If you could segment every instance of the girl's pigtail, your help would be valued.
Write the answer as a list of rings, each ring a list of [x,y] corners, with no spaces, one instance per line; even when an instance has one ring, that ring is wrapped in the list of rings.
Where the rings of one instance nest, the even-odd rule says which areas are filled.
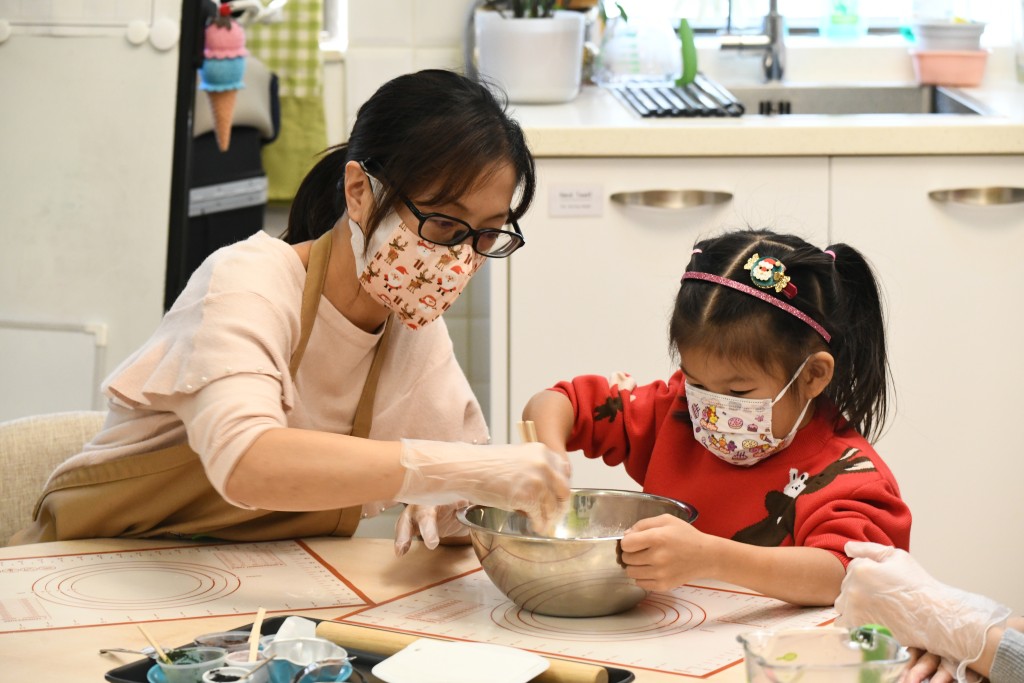
[[[343,144],[330,148],[305,177],[301,183],[292,202],[286,230],[282,236],[283,240],[290,244],[296,244],[317,238],[330,230],[346,210],[344,191],[344,169],[348,153],[347,145]]]
[[[860,252],[846,244],[836,244],[828,248],[829,256],[834,254],[835,282],[835,311],[832,317],[842,328],[842,333],[835,336],[831,346],[836,359],[836,373],[828,393],[853,426],[870,441],[876,440],[883,430],[888,411],[890,378],[885,339],[885,323],[879,286],[871,266]]]

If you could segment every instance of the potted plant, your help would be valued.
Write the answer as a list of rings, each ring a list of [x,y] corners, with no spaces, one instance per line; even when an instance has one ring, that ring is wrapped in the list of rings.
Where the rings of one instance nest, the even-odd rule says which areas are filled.
[[[565,9],[570,3],[566,0],[490,0],[479,6],[474,13],[477,71],[480,77],[501,87],[513,103],[556,103],[570,101],[579,93],[584,51],[585,17],[582,12]]]

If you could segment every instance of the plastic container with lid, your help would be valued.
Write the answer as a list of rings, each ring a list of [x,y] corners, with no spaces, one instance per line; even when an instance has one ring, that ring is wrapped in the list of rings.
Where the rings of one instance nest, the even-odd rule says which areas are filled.
[[[989,50],[945,51],[935,51],[911,50],[915,75],[918,82],[922,84],[945,86],[976,87],[983,81]]]
[[[930,19],[918,19],[912,22],[911,28],[915,41],[915,49],[926,51],[967,51],[980,49],[980,39],[986,25],[982,22]]]
[[[593,78],[598,84],[605,85],[638,82],[671,83],[680,76],[682,70],[681,47],[680,40],[675,28],[674,14],[667,9],[664,1],[645,0],[628,4],[628,19],[622,15],[610,16],[604,31]]]

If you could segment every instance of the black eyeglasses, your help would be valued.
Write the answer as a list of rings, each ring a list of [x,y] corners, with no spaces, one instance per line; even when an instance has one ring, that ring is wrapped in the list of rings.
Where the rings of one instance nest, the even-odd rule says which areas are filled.
[[[419,222],[417,234],[425,240],[441,246],[454,246],[472,238],[472,249],[477,253],[490,258],[506,258],[525,244],[525,240],[515,219],[510,216],[506,225],[513,230],[490,228],[474,228],[463,220],[440,213],[423,213],[404,194],[398,193],[398,196]],[[371,164],[379,168],[379,165],[369,160],[360,164],[368,175],[375,176],[366,167]]]

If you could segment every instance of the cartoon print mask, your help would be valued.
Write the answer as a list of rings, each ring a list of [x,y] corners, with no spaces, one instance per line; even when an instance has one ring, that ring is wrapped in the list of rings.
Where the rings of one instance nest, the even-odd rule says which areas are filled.
[[[685,382],[685,392],[695,439],[714,455],[727,463],[739,466],[751,466],[784,449],[792,442],[811,402],[805,404],[789,433],[781,439],[775,437],[772,430],[772,406],[779,401],[800,374],[809,359],[805,359],[786,385],[774,399],[750,399],[724,395],[693,387],[689,382]]]
[[[381,223],[371,238],[367,256],[364,256],[364,243],[363,230],[353,219],[349,218],[352,247],[361,286],[395,313],[399,321],[411,329],[417,329],[433,321],[452,305],[486,257],[477,254],[468,243],[451,246],[436,245],[420,238],[417,233],[407,227],[396,212],[392,212]]]

